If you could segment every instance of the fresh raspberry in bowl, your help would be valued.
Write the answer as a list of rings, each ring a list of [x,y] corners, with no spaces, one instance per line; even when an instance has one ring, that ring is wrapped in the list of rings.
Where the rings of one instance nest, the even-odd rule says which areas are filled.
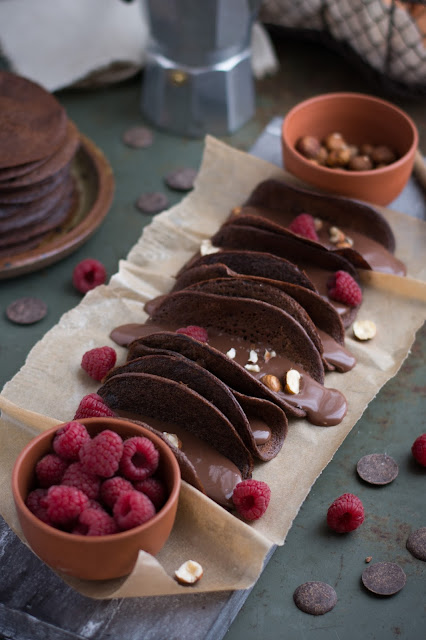
[[[35,553],[53,569],[81,579],[102,580],[122,577],[131,572],[141,549],[154,555],[163,547],[171,532],[174,523],[180,486],[180,470],[175,456],[166,442],[139,423],[115,417],[92,417],[79,420],[87,431],[88,437],[78,449],[79,460],[71,460],[68,456],[76,453],[69,441],[64,448],[66,458],[62,459],[54,450],[54,442],[58,443],[63,435],[71,431],[68,422],[40,433],[26,445],[16,460],[12,474],[12,492],[19,521],[26,540]],[[138,491],[131,481],[119,475],[119,463],[125,442],[133,438],[143,438],[149,441],[157,453],[155,473],[164,490],[164,502],[157,507],[145,492]],[[48,456],[61,460],[64,466],[63,474],[55,477],[53,485],[50,467],[47,474],[49,486],[41,487],[35,473],[36,465]],[[131,499],[118,504],[120,496],[131,493]],[[103,490],[103,483],[110,483],[110,487]],[[117,487],[119,477],[124,487]],[[151,478],[154,468],[147,478]],[[105,475],[115,474],[110,478]]]

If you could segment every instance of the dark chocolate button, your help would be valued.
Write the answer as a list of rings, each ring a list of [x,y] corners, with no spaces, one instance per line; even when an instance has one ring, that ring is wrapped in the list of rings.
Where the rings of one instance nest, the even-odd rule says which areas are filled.
[[[153,134],[151,130],[145,127],[141,126],[135,126],[126,130],[123,134],[122,139],[125,144],[134,148],[145,148],[151,146],[153,142]]]
[[[409,536],[406,543],[406,547],[409,552],[416,558],[421,560],[426,561],[426,527],[423,527],[412,532]]]
[[[194,185],[194,181],[197,175],[197,171],[191,168],[180,168],[176,170],[171,172],[165,176],[165,181],[167,185],[172,189],[183,191],[188,191],[192,189]]]
[[[169,205],[169,201],[166,195],[160,192],[150,192],[141,194],[136,202],[136,206],[141,212],[151,214],[159,212],[166,209]]]
[[[399,469],[397,464],[394,459],[386,454],[369,454],[360,459],[357,464],[357,470],[358,474],[362,479],[371,484],[382,485],[390,483],[397,477]]]
[[[329,585],[323,582],[315,581],[311,581],[300,585],[295,591],[293,595],[294,602],[299,609],[306,613],[313,615],[323,615],[332,609],[337,604],[337,595],[334,589]]]
[[[47,305],[40,299],[32,297],[23,297],[12,302],[6,309],[6,314],[9,320],[18,324],[31,324],[39,321],[47,314]]]
[[[365,587],[370,591],[379,595],[392,595],[400,591],[404,586],[406,582],[406,575],[400,566],[395,563],[389,562],[379,562],[371,565],[362,572],[362,581]]]

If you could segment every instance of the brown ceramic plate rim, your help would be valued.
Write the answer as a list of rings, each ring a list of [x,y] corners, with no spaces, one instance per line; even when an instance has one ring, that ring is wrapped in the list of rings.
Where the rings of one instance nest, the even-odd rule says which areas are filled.
[[[61,260],[78,249],[96,230],[100,225],[108,212],[113,198],[115,183],[112,168],[101,150],[88,138],[80,133],[81,145],[74,161],[77,167],[83,160],[90,170],[90,178],[96,183],[96,196],[75,226],[65,232],[59,232],[51,234],[48,241],[44,241],[37,247],[28,251],[8,257],[0,258],[0,280],[15,277],[26,273],[30,273]],[[82,179],[77,186],[84,190],[84,185]],[[83,197],[81,191],[79,198]]]

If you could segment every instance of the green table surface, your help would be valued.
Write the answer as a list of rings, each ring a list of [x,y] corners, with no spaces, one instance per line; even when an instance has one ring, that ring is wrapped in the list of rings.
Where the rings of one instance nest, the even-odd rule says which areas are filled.
[[[234,640],[270,639],[365,640],[397,638],[420,640],[426,637],[426,565],[409,554],[404,545],[409,531],[426,525],[426,471],[414,463],[410,455],[411,444],[420,433],[425,432],[425,365],[426,331],[424,326],[418,333],[411,353],[396,376],[380,391],[315,484],[295,520],[284,545],[275,551],[241,609],[247,594],[240,594],[232,606],[223,606],[207,624],[201,635],[182,623],[181,629],[163,636],[156,617],[156,634],[150,634],[145,622],[138,633],[133,622],[126,632],[125,621],[120,628],[121,638],[204,638]],[[100,147],[113,167],[116,183],[114,201],[103,223],[93,236],[73,254],[53,265],[0,283],[0,388],[19,370],[32,346],[58,321],[62,314],[77,304],[81,298],[71,285],[72,268],[83,258],[94,257],[103,261],[110,277],[152,218],[139,212],[133,204],[142,192],[160,190],[167,194],[172,205],[183,196],[166,188],[163,178],[166,173],[180,166],[199,167],[203,146],[203,140],[183,138],[155,130],[155,141],[150,149],[134,150],[122,145],[121,136],[126,127],[146,123],[139,109],[141,78],[137,77],[118,85],[90,91],[70,90],[59,92],[58,97],[82,132]],[[411,114],[419,128],[421,146],[426,149],[426,113],[424,102],[384,94],[334,53],[315,44],[276,38],[276,44],[281,63],[279,73],[256,83],[256,113],[253,119],[234,134],[222,139],[243,151],[250,149],[271,118],[284,115],[298,101],[324,91],[353,90],[371,93],[393,100]],[[46,613],[42,636],[26,623],[21,627],[12,614],[33,614],[29,605],[14,600],[4,587],[0,592],[0,637],[9,638],[103,638],[119,636],[109,635],[106,621],[78,627],[77,623],[51,621]],[[375,597],[364,589],[360,580],[367,555],[375,561],[395,561],[406,571],[407,584],[399,594],[386,598]],[[351,535],[333,535],[325,525],[325,512],[333,499],[344,492],[353,492],[362,499],[366,512],[365,524]],[[296,586],[310,580],[326,581],[336,589],[339,603],[329,614],[316,617],[300,612],[291,599]],[[385,451],[399,463],[399,475],[391,485],[375,489],[357,478],[355,465],[363,454]],[[48,315],[35,325],[21,326],[8,322],[5,313],[6,306],[17,298],[28,295],[43,298],[48,305]],[[193,612],[189,609],[185,615],[189,621],[203,615],[196,598],[191,597]],[[132,603],[132,611],[140,606],[140,617],[144,617],[144,602]],[[88,604],[81,602],[82,610],[87,611]]]

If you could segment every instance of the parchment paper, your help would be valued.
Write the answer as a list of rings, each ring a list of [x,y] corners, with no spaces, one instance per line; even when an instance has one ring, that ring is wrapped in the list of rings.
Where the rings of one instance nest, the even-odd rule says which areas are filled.
[[[326,373],[326,386],[338,388],[347,396],[349,412],[340,425],[324,428],[314,426],[303,420],[291,420],[288,436],[281,451],[273,461],[256,465],[254,477],[265,480],[272,488],[271,504],[262,519],[249,525],[223,509],[185,483],[182,487],[176,523],[167,544],[156,558],[141,551],[135,570],[126,579],[98,583],[62,578],[81,593],[97,598],[128,597],[241,589],[250,587],[260,575],[266,554],[273,545],[282,545],[294,518],[316,479],[382,386],[396,374],[407,355],[426,314],[426,266],[424,258],[426,243],[426,226],[424,222],[393,211],[383,210],[394,230],[397,241],[396,255],[408,265],[408,278],[403,278],[363,272],[364,298],[359,317],[374,320],[378,328],[377,338],[367,343],[358,343],[347,334],[347,346],[358,359],[356,367],[346,374]],[[176,272],[198,249],[201,241],[214,233],[233,207],[243,202],[258,182],[269,177],[294,179],[274,165],[229,147],[213,138],[207,137],[201,166],[194,190],[176,206],[154,218],[108,285],[98,287],[86,295],[78,306],[63,315],[59,322],[32,349],[24,366],[4,387],[2,396],[28,410],[49,416],[45,428],[51,426],[52,418],[60,422],[72,419],[81,397],[97,389],[98,383],[90,382],[80,367],[81,357],[90,348],[112,343],[107,335],[118,324],[144,321],[143,302],[170,289]],[[23,538],[15,512],[10,489],[10,476],[13,463],[21,448],[35,432],[4,413],[0,422],[0,512],[17,535]],[[179,586],[173,579],[173,572],[182,562],[191,558],[200,562],[204,569],[203,579],[191,588]],[[118,363],[125,360],[125,349],[118,348]]]

